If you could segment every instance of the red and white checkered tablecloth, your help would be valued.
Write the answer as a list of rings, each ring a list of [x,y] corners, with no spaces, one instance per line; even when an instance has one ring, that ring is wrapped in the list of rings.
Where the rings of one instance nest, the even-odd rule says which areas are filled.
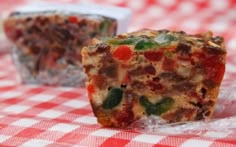
[[[209,134],[213,133],[209,130],[205,131],[201,136],[197,135],[177,135],[141,133],[133,130],[127,130],[104,128],[97,123],[90,107],[85,89],[74,88],[50,87],[39,86],[21,85],[13,64],[10,55],[3,53],[0,57],[0,146],[27,146],[31,147],[42,146],[102,146],[106,147],[115,146],[158,146],[167,147],[171,146],[192,147],[207,147],[212,146],[221,147],[236,146],[236,127],[225,134],[214,132],[214,137],[205,137]],[[136,30],[142,28],[165,29],[176,29],[184,30],[189,33],[195,33],[201,31],[212,30],[215,34],[224,36],[226,41],[226,46],[228,50],[226,75],[225,73],[224,85],[233,85],[236,74],[236,61],[234,56],[236,56],[236,1],[232,0],[212,0],[208,1],[204,0],[140,0],[141,1],[132,0],[128,1],[124,0],[89,0],[89,2],[93,2],[101,4],[108,4],[129,7],[133,10],[133,17],[128,31]],[[17,1],[11,0],[0,0],[0,19],[4,16],[16,6],[27,2],[27,0],[21,0]],[[2,39],[0,39],[0,47],[9,49]],[[60,0],[62,2],[71,2],[76,3],[80,0]],[[3,36],[0,30],[0,38]],[[231,95],[235,95],[231,90]]]

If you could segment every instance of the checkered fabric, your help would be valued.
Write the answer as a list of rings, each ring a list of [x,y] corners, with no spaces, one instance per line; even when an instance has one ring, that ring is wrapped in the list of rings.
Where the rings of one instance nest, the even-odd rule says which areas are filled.
[[[101,146],[105,147],[126,146],[130,147],[149,146],[158,146],[167,147],[171,146],[192,147],[227,147],[236,146],[236,127],[228,132],[216,132],[209,130],[204,132],[202,136],[194,135],[177,135],[140,133],[132,130],[128,130],[104,128],[97,124],[96,119],[93,115],[85,89],[73,88],[34,86],[20,84],[18,75],[11,60],[10,54],[2,54],[0,57],[0,146],[24,146],[29,147],[46,146],[50,147],[57,146]],[[139,0],[141,1],[132,0],[128,1],[124,0],[88,0],[96,3],[105,4],[110,4],[125,7],[130,7],[133,11],[133,17],[128,31],[136,30],[141,28],[166,29],[173,29],[184,30],[189,33],[195,33],[201,31],[212,30],[215,34],[224,36],[226,41],[226,46],[228,50],[227,65],[227,69],[224,81],[224,85],[228,84],[233,85],[236,74],[236,51],[236,2],[233,0],[212,0],[208,1],[202,0]],[[26,0],[21,0],[17,1],[11,0],[0,0],[0,17],[6,15],[14,6],[26,3]],[[78,0],[61,0],[61,2],[78,2]],[[1,47],[6,46],[5,41],[1,41]]]

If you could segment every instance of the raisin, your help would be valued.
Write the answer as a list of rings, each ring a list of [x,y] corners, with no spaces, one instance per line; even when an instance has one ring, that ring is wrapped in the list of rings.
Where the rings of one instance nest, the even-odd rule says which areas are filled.
[[[214,104],[214,102],[210,100],[211,101],[203,102],[204,103],[200,104],[201,108],[200,106],[199,108],[195,119],[198,120],[204,119],[206,115],[207,116],[208,116],[212,113],[209,111],[209,108],[213,106]]]
[[[192,115],[193,115],[196,110],[191,108],[179,108],[179,109],[172,113],[169,113],[163,116],[164,119],[171,123],[173,122],[177,122],[182,120],[184,118],[188,119],[186,120],[191,120]]]
[[[78,26],[81,28],[87,25],[87,23],[85,19],[83,19],[79,21]]]
[[[33,19],[31,17],[27,17],[25,21],[28,22],[29,22]]]
[[[171,86],[178,91],[184,92],[182,91],[188,91],[195,88],[196,85],[193,84],[189,82],[184,82],[177,84]]]
[[[97,48],[96,52],[99,53],[108,52],[110,50],[111,46],[107,44],[103,43],[101,43],[97,45],[96,48]]]
[[[122,88],[126,88],[128,86],[125,84],[121,84],[120,87]]]
[[[202,97],[205,98],[207,93],[207,89],[203,87],[202,86],[201,91]]]
[[[217,36],[213,38],[212,39],[213,42],[218,44],[219,45],[223,43],[224,41],[224,39],[222,37],[218,36]]]
[[[114,113],[114,116],[116,120],[121,127],[126,126],[132,123],[134,118],[134,114],[132,110],[132,104],[127,104],[123,105],[123,106],[122,110],[119,110]]]
[[[189,55],[191,51],[191,46],[181,43],[179,43],[176,49],[176,52],[180,53],[180,55],[184,56],[185,55]]]
[[[163,65],[162,63],[162,68],[167,71],[173,71],[175,68],[176,64],[175,60],[174,60],[170,58],[165,57],[164,60]]]
[[[166,79],[167,80],[171,80],[177,82],[184,81],[185,79],[185,78],[179,75],[175,72],[163,72],[165,73],[161,73],[159,76],[162,78]]]
[[[149,52],[145,52],[144,55],[145,58],[150,61],[160,61],[163,56],[163,52],[147,51]]]
[[[170,31],[166,29],[161,29],[163,30],[158,30],[158,33],[166,33],[170,32]]]
[[[40,47],[36,46],[37,45],[33,45],[31,46],[30,47],[30,52],[34,55],[38,55],[40,52]]]
[[[117,67],[118,68],[117,64],[113,63],[114,64],[104,65],[101,69],[100,67],[99,74],[105,76],[106,77],[113,78],[117,77],[117,69],[118,71]]]
[[[67,29],[64,29],[59,26],[55,25],[51,27],[52,31],[52,34],[56,36],[54,37],[58,37],[56,38],[60,40],[58,41],[65,41],[63,40],[73,39],[73,37]]]
[[[162,93],[166,91],[166,87],[164,87],[161,83],[150,81],[148,81],[147,84],[150,89],[151,90],[157,92]]]
[[[212,54],[218,55],[219,54],[224,54],[227,52],[219,47],[211,46],[207,44],[206,43],[203,47],[203,50],[206,50],[207,53]]]
[[[94,84],[100,89],[105,89],[107,85],[107,82],[105,77],[98,75],[94,75],[92,79],[93,79]]]
[[[144,71],[148,74],[155,75],[156,73],[156,71],[153,65],[149,64],[151,65],[149,65],[145,67],[144,66]]]
[[[131,83],[131,87],[135,89],[141,89],[145,88],[145,85],[142,83],[144,82],[134,81]]]
[[[155,82],[159,82],[160,80],[160,78],[158,77],[154,77],[152,80]]]
[[[177,33],[182,34],[186,34],[186,32],[185,32],[181,30],[182,31],[178,31]]]
[[[138,66],[138,67],[128,72],[128,73],[131,77],[136,76],[143,75],[145,73],[142,67],[140,66]]]
[[[90,65],[84,65],[85,72],[88,73],[93,67],[94,69],[94,65],[88,64]]]
[[[55,47],[51,49],[53,50],[51,51],[58,53],[59,58],[63,56],[64,55],[66,50],[64,49],[66,48],[60,47]]]

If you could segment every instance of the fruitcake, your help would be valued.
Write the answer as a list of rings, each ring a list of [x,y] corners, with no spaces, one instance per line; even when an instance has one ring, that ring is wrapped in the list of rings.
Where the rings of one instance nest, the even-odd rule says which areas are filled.
[[[96,40],[90,45],[82,49],[82,63],[88,79],[86,84],[91,105],[98,122],[104,126],[113,127],[126,127],[135,121],[145,116],[154,115],[160,117],[168,123],[186,121],[200,120],[210,118],[213,112],[221,83],[225,70],[225,64],[226,52],[223,38],[218,36],[214,37],[211,32],[193,35],[187,34],[183,31],[155,30],[144,29],[136,32],[122,34],[102,41]]]
[[[120,28],[119,24],[121,20],[118,19],[127,19],[126,13],[118,8],[120,11],[120,18],[116,17],[113,15],[102,13],[98,14],[90,12],[97,7],[86,7],[82,6],[77,8],[70,5],[65,9],[67,5],[63,7],[55,7],[39,6],[42,8],[36,7],[30,7],[22,8],[15,12],[11,13],[4,23],[4,28],[6,35],[15,46],[12,51],[16,55],[14,59],[20,67],[18,67],[24,82],[29,83],[40,83],[49,85],[76,86],[84,85],[85,75],[82,71],[83,71],[81,63],[81,50],[84,45],[88,45],[94,37],[98,38],[103,37],[112,36],[118,32],[124,32],[126,27]]]

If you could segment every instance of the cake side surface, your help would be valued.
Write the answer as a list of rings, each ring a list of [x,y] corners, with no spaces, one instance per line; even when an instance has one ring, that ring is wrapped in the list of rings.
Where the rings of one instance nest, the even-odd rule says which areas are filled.
[[[210,118],[213,113],[219,90],[220,85],[225,71],[225,61],[226,51],[223,42],[223,38],[218,36],[214,37],[210,31],[202,34],[191,35],[181,31],[158,30],[158,31],[145,29],[136,32],[118,35],[103,41],[95,40],[94,44],[82,49],[82,61],[85,72],[88,78],[87,87],[91,104],[95,115],[100,123],[105,126],[121,127],[125,127],[144,116],[155,115],[159,116],[168,122],[174,122],[196,120],[200,120]]]

